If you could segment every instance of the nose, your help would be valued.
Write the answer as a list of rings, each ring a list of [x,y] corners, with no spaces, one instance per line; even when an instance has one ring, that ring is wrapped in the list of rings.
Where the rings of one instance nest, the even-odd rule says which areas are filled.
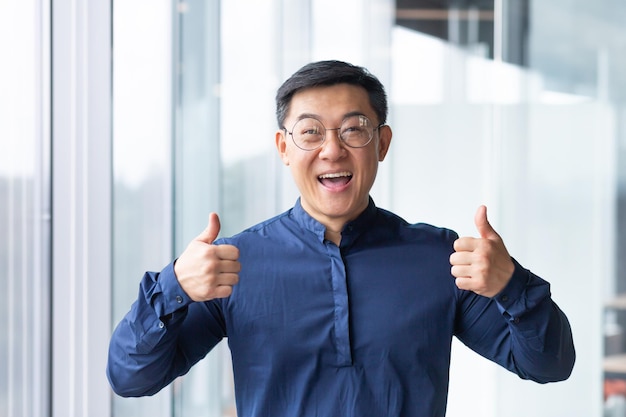
[[[339,136],[339,129],[326,129],[325,135],[326,134],[325,138],[318,156],[322,159],[326,159],[334,161],[339,159],[343,157],[346,152],[346,148],[344,144],[341,140]]]

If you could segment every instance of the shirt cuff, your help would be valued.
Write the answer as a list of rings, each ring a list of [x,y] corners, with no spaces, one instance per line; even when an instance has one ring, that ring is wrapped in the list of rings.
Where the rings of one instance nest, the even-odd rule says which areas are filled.
[[[495,300],[502,309],[506,310],[521,297],[528,281],[528,272],[516,261],[512,258],[515,268],[510,280],[507,284],[494,298]]]
[[[186,313],[186,307],[193,302],[185,292],[180,285],[174,271],[174,261],[166,266],[160,273],[158,277],[158,286],[161,292],[153,298],[153,307],[160,317],[172,322],[176,318]]]
[[[521,266],[516,260],[512,258],[515,268],[513,275],[505,288],[500,293],[493,297],[501,313],[514,323],[519,323],[520,317],[533,309],[547,297],[550,298],[550,291],[549,284],[541,278],[536,276],[526,269]]]

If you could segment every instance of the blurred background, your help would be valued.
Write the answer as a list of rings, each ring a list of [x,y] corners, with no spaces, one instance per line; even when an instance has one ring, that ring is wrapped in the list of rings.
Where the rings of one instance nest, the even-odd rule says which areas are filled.
[[[394,139],[372,194],[376,203],[412,221],[453,228],[462,235],[475,235],[473,216],[478,204],[488,204],[490,220],[518,261],[552,283],[552,296],[571,320],[578,357],[573,374],[566,382],[544,385],[523,381],[454,342],[448,411],[448,417],[626,417],[626,257],[626,97],[626,3],[622,0],[344,0],[186,0],[0,0],[0,343],[0,415],[10,417],[140,417],[235,416],[230,357],[223,342],[188,374],[151,398],[123,399],[112,395],[104,374],[110,331],[133,303],[143,271],[163,269],[205,226],[210,210],[220,213],[225,236],[290,208],[298,194],[274,147],[274,94],[281,82],[301,66],[313,60],[340,59],[369,68],[387,86]]]

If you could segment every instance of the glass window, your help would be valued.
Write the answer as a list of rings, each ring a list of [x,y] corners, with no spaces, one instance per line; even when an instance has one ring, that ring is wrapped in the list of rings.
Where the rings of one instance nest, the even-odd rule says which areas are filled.
[[[6,65],[0,66],[0,168],[0,286],[0,400],[0,415],[13,416],[24,415],[42,417],[49,415],[50,399],[50,252],[50,138],[49,127],[50,99],[49,56],[47,52],[50,45],[49,11],[38,1],[2,2],[0,6],[0,46]]]
[[[158,271],[171,261],[173,254],[172,211],[172,157],[171,153],[172,111],[172,7],[169,1],[124,0],[114,2],[113,9],[113,203],[112,211],[113,223],[113,323],[117,324],[137,296],[140,280],[146,270]],[[171,415],[171,388],[167,388],[155,396],[137,399],[125,399],[114,395],[113,416],[134,416],[167,417]]]
[[[229,219],[224,212],[221,191],[221,181],[223,177],[223,163],[220,151],[221,80],[220,55],[221,33],[220,2],[207,2],[203,0],[177,2],[174,21],[174,61],[176,70],[174,87],[175,114],[173,143],[174,157],[174,210],[175,253],[180,254],[191,240],[206,227],[210,212],[217,212],[221,217],[222,231]],[[186,376],[177,381],[173,399],[175,416],[199,415],[208,416],[223,416],[232,404],[231,386],[227,383],[230,368],[225,343],[221,344],[202,361],[194,366]],[[234,130],[241,129],[241,124],[230,126]]]
[[[401,0],[396,2],[396,24],[446,41],[454,45],[458,45],[469,52],[487,58],[500,60],[522,66],[528,66],[527,52],[528,48],[529,16],[530,0],[513,1],[493,0],[453,0],[444,2],[425,0]],[[493,36],[497,32],[501,32],[502,36]]]
[[[523,381],[454,343],[448,416],[597,415],[611,413],[626,394],[612,392],[606,404],[600,393],[608,363],[623,364],[625,309],[619,307],[626,280],[619,271],[626,215],[624,150],[626,79],[622,74],[626,33],[621,26],[626,10],[614,1],[481,1],[371,0],[286,2],[282,1],[200,1],[150,2],[135,0],[115,3],[114,46],[115,218],[115,322],[129,307],[144,269],[160,269],[181,251],[205,226],[210,211],[221,214],[222,236],[231,235],[292,206],[298,194],[289,173],[276,156],[275,143],[274,93],[284,78],[310,60],[337,58],[366,66],[381,78],[388,90],[394,140],[372,194],[376,202],[413,222],[422,221],[455,229],[462,235],[475,235],[472,218],[478,204],[487,203],[492,222],[517,260],[552,283],[553,296],[572,321],[578,354],[575,372],[567,382],[542,386]],[[232,375],[227,344],[223,342],[190,372],[154,398],[139,400],[115,399],[115,415],[184,415],[235,416]],[[625,373],[606,372],[607,380],[624,379]],[[531,399],[521,407],[510,407],[521,398]],[[605,323],[606,349],[599,330]]]

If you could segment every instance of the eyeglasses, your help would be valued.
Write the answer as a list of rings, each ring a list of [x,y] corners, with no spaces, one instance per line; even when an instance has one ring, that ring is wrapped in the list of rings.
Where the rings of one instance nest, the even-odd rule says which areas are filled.
[[[371,142],[374,132],[385,124],[383,123],[373,128],[371,121],[365,115],[356,115],[345,118],[339,128],[327,129],[319,120],[310,117],[301,119],[295,123],[291,132],[284,128],[285,132],[291,135],[294,144],[299,148],[306,151],[311,151],[320,148],[325,140],[327,131],[337,130],[340,140],[347,146],[353,148],[361,148],[366,146]]]

